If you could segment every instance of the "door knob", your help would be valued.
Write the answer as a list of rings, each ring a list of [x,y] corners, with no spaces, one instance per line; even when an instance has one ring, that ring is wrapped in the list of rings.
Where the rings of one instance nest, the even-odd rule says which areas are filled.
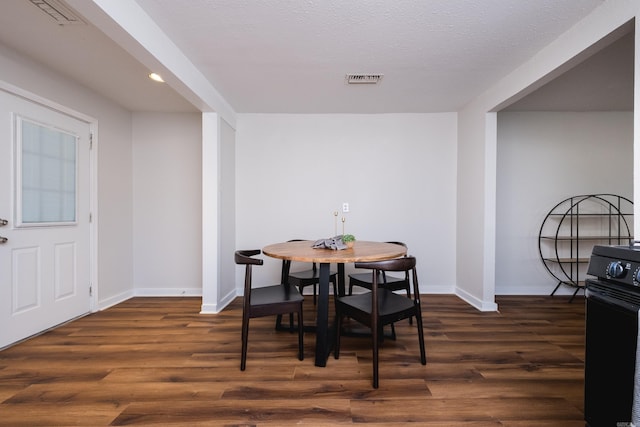
[[[0,227],[2,226],[6,226],[8,224],[8,220],[4,219],[0,219]]]
[[[3,244],[7,242],[8,240],[8,238],[0,236],[0,244]]]

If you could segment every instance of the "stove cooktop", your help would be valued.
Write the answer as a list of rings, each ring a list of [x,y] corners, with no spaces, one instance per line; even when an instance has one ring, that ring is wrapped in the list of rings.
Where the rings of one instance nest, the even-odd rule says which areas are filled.
[[[640,287],[640,246],[606,246],[596,245],[593,249],[588,268],[587,273],[600,279],[605,279],[613,282],[636,287]]]

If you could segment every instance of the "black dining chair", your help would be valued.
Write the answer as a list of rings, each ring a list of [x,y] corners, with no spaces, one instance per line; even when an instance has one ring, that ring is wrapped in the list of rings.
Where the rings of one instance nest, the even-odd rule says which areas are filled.
[[[420,352],[420,358],[422,365],[426,365],[426,358],[418,281],[416,269],[416,259],[412,255],[390,260],[354,263],[356,268],[367,268],[372,270],[372,286],[371,291],[360,294],[343,296],[336,299],[336,336],[334,357],[338,360],[340,351],[340,340],[342,329],[343,317],[349,317],[371,329],[371,334],[373,357],[373,387],[378,389],[379,381],[378,365],[379,347],[382,341],[382,326],[415,316],[416,320]],[[395,293],[389,289],[379,287],[378,281],[382,272],[407,272],[413,285],[413,299]]]
[[[297,271],[291,271],[291,265],[286,264],[292,262],[284,260],[282,266],[283,276],[287,270],[288,272],[288,283],[291,285],[296,286],[301,294],[303,294],[303,289],[308,286],[313,286],[313,302],[315,306],[317,302],[317,289],[320,280],[319,273],[316,263],[312,263],[311,268]],[[333,285],[334,295],[337,295],[337,272],[331,270],[329,280]],[[302,239],[292,239],[288,242],[302,241]]]
[[[411,293],[408,273],[406,271],[403,277],[387,276],[385,272],[381,270],[379,278],[377,278],[379,286],[394,291],[405,290],[408,298],[411,298]],[[349,287],[348,294],[353,295],[353,287],[357,286],[371,290],[373,279],[371,273],[355,273],[349,275]],[[407,246],[405,243],[397,241],[385,242],[400,245],[406,248]]]
[[[244,371],[246,367],[246,360],[248,343],[249,321],[252,318],[293,313],[297,313],[298,347],[298,359],[303,361],[303,297],[296,288],[286,283],[264,287],[252,288],[252,265],[263,265],[263,260],[254,257],[262,252],[258,249],[254,250],[239,250],[235,252],[235,263],[239,265],[245,265],[245,272],[242,329],[242,348],[240,369]]]
[[[315,262],[310,264],[312,264],[310,269],[305,269],[291,272],[292,261],[287,260],[282,260],[282,272],[281,274],[283,283],[287,283],[292,286],[295,286],[299,291],[302,296],[303,292],[303,289],[308,286],[313,286],[313,302],[315,306],[317,303],[317,288],[320,282],[319,271]],[[337,272],[331,271],[330,274],[329,280],[333,285],[334,295],[337,295]],[[283,330],[287,328],[282,325],[282,317],[280,314],[276,320],[276,330]],[[289,317],[289,328],[291,328],[293,321],[293,317],[292,313]],[[302,239],[292,239],[287,241],[290,242],[305,241]]]
[[[407,298],[411,298],[411,294],[409,276],[408,272],[404,272],[404,277],[388,276],[384,271],[380,271],[378,278],[378,286],[394,291],[404,290],[406,292]],[[353,287],[357,286],[371,290],[372,288],[373,276],[369,273],[355,273],[349,275],[349,295],[353,295]],[[389,241],[388,243],[396,244],[408,248],[405,243],[398,241]],[[391,328],[391,335],[394,340],[395,338],[395,327],[392,323]],[[412,324],[412,318],[409,318],[409,323]]]

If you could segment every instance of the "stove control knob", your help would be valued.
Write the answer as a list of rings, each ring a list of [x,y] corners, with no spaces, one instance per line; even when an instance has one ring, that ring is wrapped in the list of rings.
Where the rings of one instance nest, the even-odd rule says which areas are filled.
[[[608,264],[606,272],[608,277],[613,278],[620,278],[624,276],[625,272],[624,266],[622,262],[620,261],[613,261]]]
[[[640,286],[640,267],[637,267],[634,273],[633,280],[633,284],[636,286]]]

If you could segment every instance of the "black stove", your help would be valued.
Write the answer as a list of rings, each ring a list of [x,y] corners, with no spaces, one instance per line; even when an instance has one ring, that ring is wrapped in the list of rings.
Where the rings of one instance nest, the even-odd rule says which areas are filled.
[[[594,246],[587,272],[590,277],[585,282],[586,292],[585,397],[585,420],[588,427],[615,427],[637,425],[640,420],[640,411],[634,411],[634,401],[636,361],[638,342],[638,330],[640,303],[640,246]]]
[[[605,280],[608,282],[626,286],[631,293],[640,292],[640,246],[594,246],[588,269],[587,274],[596,277],[600,280]]]

